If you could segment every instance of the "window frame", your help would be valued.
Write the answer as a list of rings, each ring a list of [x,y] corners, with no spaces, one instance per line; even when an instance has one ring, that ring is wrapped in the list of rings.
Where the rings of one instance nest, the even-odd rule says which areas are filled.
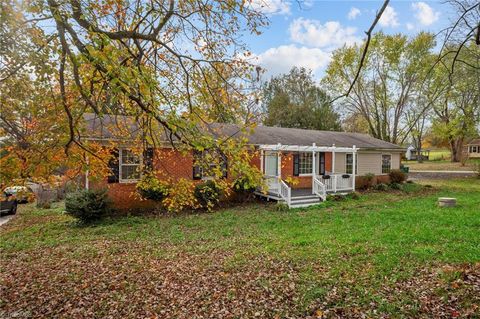
[[[299,176],[312,176],[313,166],[313,154],[310,152],[299,152],[299,161],[298,168]],[[309,166],[310,172],[308,173],[302,173],[302,162],[305,158],[304,154],[308,156],[306,157],[310,159],[310,168]],[[308,169],[308,165],[303,167],[304,168]]]
[[[278,177],[280,172],[279,171],[279,162],[280,154],[277,152],[271,151],[267,151],[264,153],[263,160],[263,168],[264,172],[262,173],[266,176],[271,177]],[[276,162],[275,169],[275,175],[268,175],[267,172],[267,158],[269,157],[275,157],[276,159],[275,164]]]
[[[123,148],[119,148],[119,158],[118,162],[119,168],[119,177],[118,179],[119,183],[133,183],[137,182],[141,179],[142,173],[140,170],[138,178],[132,179],[126,179],[122,178],[123,174],[122,175],[122,170],[123,166],[133,166],[137,167],[137,169],[141,168],[143,158],[143,154],[137,155],[138,157],[138,164],[134,164],[128,163],[130,164],[124,164],[123,161],[123,150],[133,152],[132,148],[129,148],[125,147]]]
[[[353,153],[346,153],[345,156],[345,173],[348,174],[352,175],[353,173],[353,164],[354,166],[353,159]],[[349,158],[351,158],[351,162],[349,162]],[[349,170],[350,167],[350,172]]]
[[[390,153],[383,153],[385,154],[381,154],[381,174],[383,175],[387,175],[391,172],[392,168],[392,154]],[[383,159],[384,156],[388,156],[390,158],[389,163],[389,167],[388,172],[384,172]]]
[[[193,178],[194,179],[206,181],[209,180],[213,180],[217,177],[216,176],[207,174],[204,169],[205,168],[201,165],[198,166],[200,175],[200,177],[196,179],[194,175]],[[223,176],[220,178],[227,178],[228,176],[228,159],[224,156],[218,155],[222,157],[224,169],[225,169]],[[208,150],[205,150],[198,153],[202,161],[204,160],[204,158],[208,152]],[[215,163],[211,164],[212,163],[208,164],[208,168],[216,167]]]

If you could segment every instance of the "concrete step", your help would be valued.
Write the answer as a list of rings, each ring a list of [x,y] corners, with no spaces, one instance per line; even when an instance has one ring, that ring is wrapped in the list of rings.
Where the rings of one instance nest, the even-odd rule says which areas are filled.
[[[290,204],[290,207],[294,208],[297,207],[304,207],[314,205],[321,203],[321,202],[320,198],[316,197],[318,198],[310,199],[296,200],[292,200]]]

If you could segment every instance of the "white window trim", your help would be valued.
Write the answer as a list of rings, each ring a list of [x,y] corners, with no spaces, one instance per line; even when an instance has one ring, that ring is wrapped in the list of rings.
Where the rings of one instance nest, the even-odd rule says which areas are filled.
[[[138,164],[123,164],[123,150],[132,150],[132,148],[129,148],[125,147],[123,148],[119,148],[119,161],[118,159],[119,167],[119,183],[135,183],[139,181],[142,175],[142,173],[140,173],[140,178],[138,179],[122,179],[122,166],[141,166],[141,164],[143,160],[143,154],[140,154],[139,157],[140,163]]]
[[[312,171],[313,169],[313,164],[314,166],[313,158],[313,154],[310,152],[300,152],[299,155],[299,177],[303,176],[307,177],[308,176],[313,176],[312,172],[308,173],[300,173],[300,168],[301,166],[300,161],[302,157],[301,154],[310,154],[311,163],[312,167]]]
[[[357,156],[353,156],[353,153],[345,153],[345,174],[353,175],[354,167],[356,175],[358,175],[358,153]],[[347,159],[348,155],[352,155],[352,172],[350,173],[347,172],[348,163]],[[355,158],[355,163],[353,163],[353,158]]]
[[[393,158],[392,153],[382,153],[380,159],[381,159],[381,163],[380,168],[381,175],[389,175],[389,174],[392,170],[392,162]],[[383,173],[383,156],[385,155],[389,155],[390,157],[390,172],[386,173]]]

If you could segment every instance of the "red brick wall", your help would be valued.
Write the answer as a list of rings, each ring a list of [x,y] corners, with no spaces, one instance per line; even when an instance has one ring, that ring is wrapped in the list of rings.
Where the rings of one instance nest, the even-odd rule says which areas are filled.
[[[169,148],[155,149],[154,164],[155,170],[159,172],[159,177],[165,179],[171,179],[176,180],[180,178],[193,179],[193,156],[191,154],[185,154]],[[135,183],[116,183],[108,184],[105,178],[105,180],[91,184],[93,188],[105,187],[109,189],[108,193],[116,208],[121,210],[138,209],[151,209],[158,205],[155,201],[141,200],[135,192]],[[292,188],[309,188],[313,185],[311,176],[293,176],[293,152],[284,152],[281,158],[281,173],[282,179],[293,178],[299,182]],[[332,167],[332,154],[327,152],[325,156],[326,166],[326,171],[331,171]],[[261,167],[260,156],[258,152],[251,158],[251,164],[259,168]],[[389,180],[389,176],[377,176],[374,183],[387,183]],[[359,189],[364,182],[361,178],[357,176],[356,181],[356,185]]]
[[[187,154],[184,154],[176,150],[165,148],[161,149],[156,149],[154,159],[154,166],[155,170],[159,172],[159,177],[164,178],[172,178],[175,180],[181,178],[193,179],[193,157],[191,153]]]
[[[156,149],[154,157],[154,169],[159,172],[159,178],[176,180],[182,178],[193,179],[193,156],[190,154],[183,154],[175,150],[167,148],[163,148],[161,149]],[[121,210],[140,210],[145,209],[147,210],[155,208],[158,204],[154,201],[148,200],[143,200],[136,194],[135,183],[107,183],[106,177],[104,180],[90,183],[92,188],[107,188],[109,197],[112,201],[116,209]]]

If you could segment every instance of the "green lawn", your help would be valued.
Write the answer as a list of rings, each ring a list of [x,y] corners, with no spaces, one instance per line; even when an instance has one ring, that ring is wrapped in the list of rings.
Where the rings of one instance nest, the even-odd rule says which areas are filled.
[[[99,317],[110,316],[126,318],[151,317],[165,318],[220,317],[230,318],[330,317],[402,317],[455,317],[459,315],[479,318],[480,296],[480,181],[475,179],[432,181],[433,189],[414,184],[406,184],[405,191],[392,193],[368,192],[357,199],[324,203],[316,207],[277,212],[274,205],[255,204],[208,213],[167,217],[129,217],[109,219],[90,227],[80,226],[62,212],[62,206],[47,210],[38,210],[29,205],[21,209],[18,217],[0,229],[0,317],[7,317],[16,311],[28,317]],[[458,198],[458,208],[438,208],[435,200],[440,196],[452,196]]]

